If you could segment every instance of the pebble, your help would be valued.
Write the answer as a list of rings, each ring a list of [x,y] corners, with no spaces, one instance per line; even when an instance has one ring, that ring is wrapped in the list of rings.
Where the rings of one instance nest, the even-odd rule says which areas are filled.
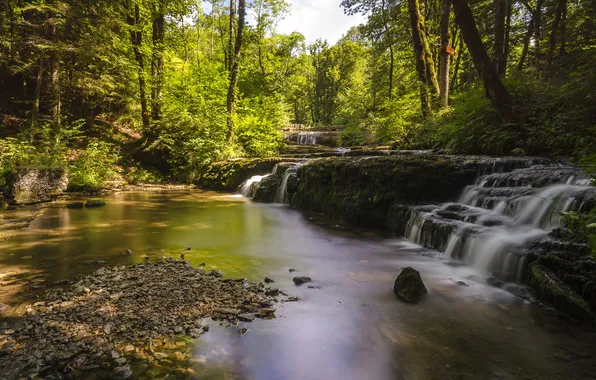
[[[265,284],[266,283],[272,283],[275,281],[271,279],[272,278],[266,277],[264,279]]]
[[[125,379],[131,376],[132,375],[132,371],[127,367],[117,367],[112,371],[112,375],[116,378],[123,379]]]
[[[299,277],[295,277],[293,278],[293,282],[297,285],[301,285],[308,282],[310,282],[313,280],[309,277],[305,276],[301,276]]]

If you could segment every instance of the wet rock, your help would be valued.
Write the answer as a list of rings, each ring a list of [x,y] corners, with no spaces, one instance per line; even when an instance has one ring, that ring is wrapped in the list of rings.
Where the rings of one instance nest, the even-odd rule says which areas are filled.
[[[106,205],[106,203],[105,201],[97,200],[88,200],[85,205],[86,208],[97,208],[102,207]]]
[[[70,281],[68,280],[62,280],[54,282],[54,285],[57,286],[66,286],[70,284]]]
[[[67,189],[68,181],[68,173],[66,168],[21,168],[9,172],[6,176],[5,197],[8,199],[10,204],[32,204],[51,201]]]
[[[457,281],[457,284],[461,286],[468,287],[471,285],[465,282],[460,280],[461,281]]]
[[[293,277],[293,282],[297,285],[301,285],[308,282],[311,282],[312,280],[310,277],[304,276]]]
[[[125,379],[131,376],[132,375],[132,371],[127,367],[116,367],[112,372],[112,376],[115,378],[121,379]]]
[[[125,252],[125,254],[130,256],[131,255],[133,254],[132,250],[128,249],[126,249]]]
[[[406,267],[401,272],[395,281],[393,289],[398,298],[406,302],[412,303],[417,301],[427,293],[427,290],[418,271],[410,267]]]
[[[68,203],[66,206],[66,208],[71,209],[81,209],[85,206],[83,202],[71,202],[73,203]]]
[[[0,304],[0,312],[2,312],[8,310],[10,307],[8,305],[1,303]]]
[[[86,265],[105,265],[106,263],[105,261],[101,260],[88,260],[83,263]]]
[[[290,268],[289,271],[291,273],[298,271],[297,270],[293,268]]]
[[[269,278],[270,277],[265,277],[264,282],[267,283],[272,283],[275,281]]]
[[[579,319],[584,322],[591,324],[595,321],[595,316],[592,312],[588,303],[581,298],[578,294],[574,292],[567,286],[551,271],[536,262],[530,266],[530,284],[538,294],[541,297],[545,299],[558,309],[566,314]]]
[[[240,330],[240,334],[242,335],[247,334],[245,333],[249,330],[247,328],[243,328]]]
[[[247,322],[251,322],[254,321],[255,317],[253,314],[247,313],[243,313],[238,315],[238,319],[241,321]]]
[[[486,283],[491,286],[495,287],[500,288],[503,286],[503,282],[493,277],[491,277],[486,279]]]

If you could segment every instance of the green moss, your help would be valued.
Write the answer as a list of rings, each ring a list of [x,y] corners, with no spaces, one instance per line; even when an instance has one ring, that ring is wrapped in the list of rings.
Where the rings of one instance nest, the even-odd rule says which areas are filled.
[[[272,157],[268,158],[244,159],[212,163],[200,176],[194,184],[204,189],[223,191],[236,191],[239,186],[245,181],[251,177],[257,175],[263,175],[271,173],[275,165],[286,160],[282,158]]]
[[[567,314],[584,322],[591,323],[595,322],[595,317],[586,301],[585,301],[568,287],[552,272],[545,267],[537,263],[533,263],[530,269],[530,284],[539,296],[553,305],[557,309]]]

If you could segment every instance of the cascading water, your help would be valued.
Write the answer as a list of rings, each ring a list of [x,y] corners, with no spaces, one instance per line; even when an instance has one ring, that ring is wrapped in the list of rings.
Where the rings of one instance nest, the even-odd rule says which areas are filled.
[[[287,188],[289,179],[293,176],[297,176],[298,168],[303,165],[299,163],[286,169],[284,173],[280,184],[276,191],[274,203],[288,204],[288,193]]]
[[[246,181],[239,187],[238,192],[243,196],[247,198],[252,198],[254,195],[260,182],[265,178],[270,175],[257,175],[252,177]]]
[[[297,143],[300,145],[316,145],[320,134],[319,132],[299,132],[297,136]]]
[[[463,261],[486,273],[507,281],[521,281],[525,255],[524,249],[531,243],[546,236],[552,228],[559,226],[561,212],[581,209],[584,200],[596,193],[596,188],[588,186],[590,181],[582,178],[577,168],[566,166],[534,166],[505,173],[494,173],[480,177],[475,185],[467,187],[457,203],[451,203],[440,206],[422,206],[414,208],[405,235],[412,241],[423,246],[445,252],[446,257]]]

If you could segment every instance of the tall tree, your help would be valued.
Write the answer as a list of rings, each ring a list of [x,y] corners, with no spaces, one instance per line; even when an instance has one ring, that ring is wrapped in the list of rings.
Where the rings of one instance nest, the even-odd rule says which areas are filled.
[[[420,96],[423,114],[426,115],[430,114],[431,108],[431,98],[429,94],[435,95],[439,95],[439,88],[435,68],[433,56],[429,46],[426,34],[424,17],[421,14],[418,0],[408,0],[408,4],[412,33],[412,37],[415,55],[417,73],[420,84]]]
[[[229,31],[228,44],[228,57],[227,68],[230,72],[232,69],[234,64],[235,56],[234,40],[237,38],[234,31],[236,18],[236,4],[235,0],[229,0],[229,28],[228,33]]]
[[[162,93],[164,78],[164,60],[165,46],[164,42],[165,26],[165,4],[164,0],[158,0],[153,9],[152,16],[153,18],[152,23],[153,35],[152,33],[153,47],[153,52],[151,69],[152,77],[152,94],[151,98],[152,102],[152,118],[154,123],[161,121]]]
[[[559,25],[563,23],[561,21],[563,14],[566,14],[567,2],[566,0],[559,0],[557,3],[557,8],[555,12],[555,17],[552,24],[551,31],[549,39],[549,48],[547,54],[547,71],[550,72],[556,46],[557,33],[559,32]],[[560,39],[563,41],[563,38]]]
[[[235,42],[235,47],[233,59],[233,64],[230,73],[230,78],[227,99],[227,110],[228,114],[227,119],[227,130],[226,139],[230,144],[234,139],[234,135],[235,125],[234,121],[235,113],[236,93],[240,68],[240,61],[243,38],[243,33],[245,24],[246,4],[246,0],[239,0],[238,5],[238,19],[237,32]]]
[[[512,121],[518,120],[512,109],[511,99],[510,95],[500,79],[483,45],[481,36],[476,25],[472,12],[466,0],[452,0],[455,16],[455,20],[461,31],[463,39],[472,57],[476,70],[483,81],[487,96],[503,118]]]
[[[127,20],[129,27],[130,40],[132,45],[136,63],[139,89],[139,97],[141,108],[141,115],[143,130],[145,133],[149,131],[150,123],[150,117],[147,103],[146,88],[144,57],[142,50],[142,45],[143,37],[141,21],[140,7],[138,3],[135,3],[133,9],[130,9],[130,4],[127,4]]]
[[[439,66],[440,80],[439,82],[440,86],[440,102],[443,107],[447,107],[449,104],[449,91],[450,69],[450,61],[451,55],[449,49],[450,38],[449,31],[449,27],[451,8],[451,4],[450,0],[442,0],[442,13],[440,27],[441,41],[440,62]]]
[[[495,13],[494,22],[494,36],[493,57],[495,68],[499,76],[503,76],[505,73],[505,36],[507,8],[507,0],[494,0]]]

